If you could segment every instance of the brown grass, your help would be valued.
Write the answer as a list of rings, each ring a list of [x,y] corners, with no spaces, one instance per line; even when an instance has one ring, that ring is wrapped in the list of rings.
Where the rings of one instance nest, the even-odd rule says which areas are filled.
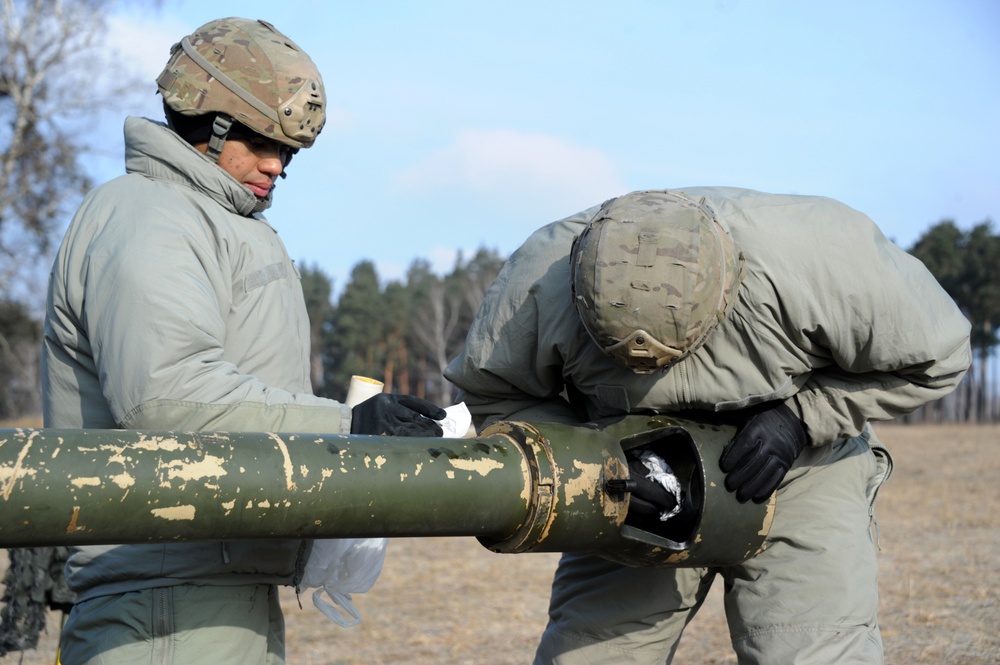
[[[895,474],[879,496],[881,623],[889,665],[1000,665],[1000,426],[884,426],[878,430],[896,459]],[[291,589],[281,592],[287,620],[288,662],[294,665],[346,665],[404,663],[413,665],[530,663],[538,635],[545,626],[548,588],[557,554],[497,555],[483,548],[473,538],[392,540],[383,574],[370,592],[354,597],[365,621],[353,628],[338,627],[313,608],[308,594],[303,596],[301,610]],[[714,588],[707,603],[684,635],[675,663],[734,664],[721,604],[721,589]],[[53,664],[56,638],[52,627],[37,651],[25,654],[24,665]],[[19,662],[13,654],[0,662]],[[53,616],[49,626],[59,626]]]
[[[19,428],[39,428],[43,426],[41,415],[34,415],[32,416],[27,416],[11,420],[0,420],[0,429]]]

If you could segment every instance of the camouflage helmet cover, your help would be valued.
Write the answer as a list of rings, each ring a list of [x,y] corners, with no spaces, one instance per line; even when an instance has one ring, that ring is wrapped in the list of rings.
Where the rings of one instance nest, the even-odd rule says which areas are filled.
[[[312,145],[325,123],[325,92],[319,71],[308,55],[291,40],[267,22],[236,18],[224,18],[207,23],[172,47],[170,60],[156,82],[166,105],[178,113],[191,116],[213,113],[225,113],[259,134],[294,148],[307,148]]]
[[[638,191],[607,201],[574,243],[571,258],[571,279],[575,306],[587,331],[603,352],[641,375],[675,364],[698,348],[733,306],[743,272],[743,257],[738,253],[730,235],[707,205],[671,191]]]

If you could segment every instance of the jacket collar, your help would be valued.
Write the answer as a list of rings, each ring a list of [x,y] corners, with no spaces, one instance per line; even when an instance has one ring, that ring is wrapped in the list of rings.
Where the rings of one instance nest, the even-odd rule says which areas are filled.
[[[244,216],[250,216],[258,204],[258,199],[253,193],[162,123],[139,117],[128,117],[124,123],[126,172],[141,174],[152,178],[176,182],[199,190],[232,212]]]

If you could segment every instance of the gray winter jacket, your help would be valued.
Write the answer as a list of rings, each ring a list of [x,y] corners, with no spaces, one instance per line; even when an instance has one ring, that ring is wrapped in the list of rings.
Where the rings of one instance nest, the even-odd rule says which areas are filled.
[[[129,118],[125,124],[127,174],[93,190],[86,198],[68,229],[51,271],[43,345],[43,394],[45,427],[59,428],[295,432],[341,432],[350,430],[350,410],[340,403],[312,396],[309,375],[309,325],[298,274],[275,231],[253,208],[257,200],[250,191],[163,125],[145,119]],[[68,564],[68,582],[80,600],[111,593],[190,582],[200,584],[293,583],[303,548],[301,540],[256,542],[152,544],[74,548]]]
[[[969,322],[919,261],[897,247],[864,215],[829,198],[768,194],[736,188],[699,187],[674,190],[697,200],[704,197],[746,258],[746,272],[734,309],[697,351],[667,371],[637,376],[602,354],[583,328],[572,303],[568,260],[572,241],[597,211],[596,207],[539,229],[512,255],[485,297],[459,356],[447,368],[445,376],[461,389],[472,412],[480,417],[573,420],[566,399],[584,407],[590,419],[636,411],[733,410],[772,400],[784,400],[803,420],[815,445],[860,434],[868,421],[895,418],[954,390],[970,364]]]

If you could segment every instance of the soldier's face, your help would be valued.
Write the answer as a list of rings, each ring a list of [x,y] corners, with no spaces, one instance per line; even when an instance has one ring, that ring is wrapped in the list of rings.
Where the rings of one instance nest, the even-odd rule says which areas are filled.
[[[262,137],[230,138],[225,141],[218,161],[218,165],[259,198],[264,199],[273,187],[276,179],[282,172],[290,155],[290,150],[281,144]],[[207,143],[194,145],[203,153],[207,150]]]

